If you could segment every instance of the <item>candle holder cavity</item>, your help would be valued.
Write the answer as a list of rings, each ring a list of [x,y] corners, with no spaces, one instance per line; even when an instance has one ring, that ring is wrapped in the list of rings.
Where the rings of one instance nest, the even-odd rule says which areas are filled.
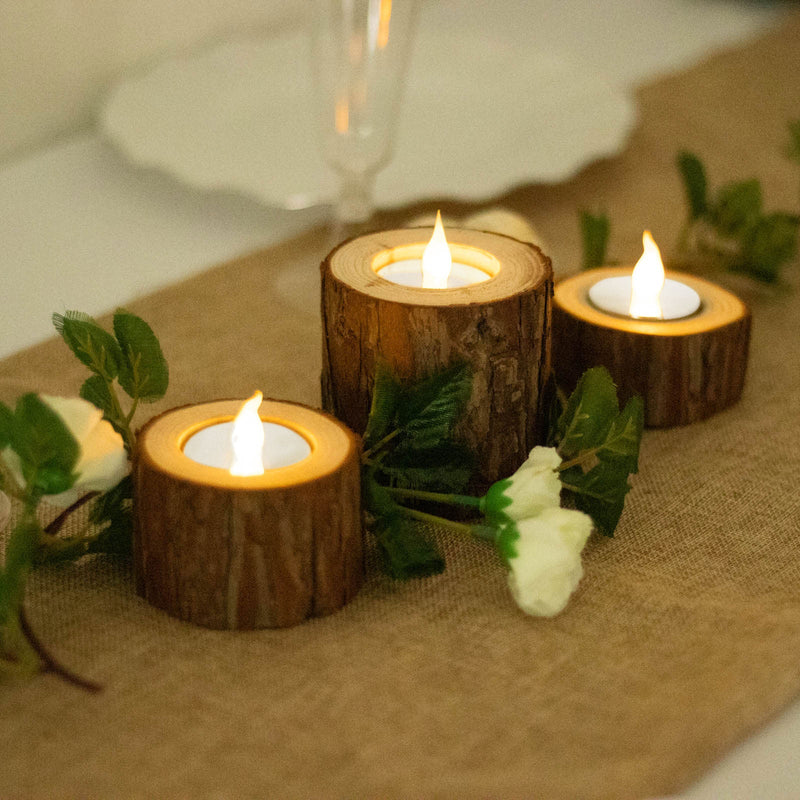
[[[259,419],[291,429],[308,441],[310,454],[298,462],[244,477],[195,461],[183,452],[187,441],[200,430],[232,420],[242,402],[225,400],[173,409],[151,420],[140,432],[134,462],[134,560],[137,592],[152,604],[181,619],[213,629],[245,629],[284,627],[336,611],[356,595],[363,580],[363,561],[358,438],[331,416],[297,404],[268,400],[261,405]]]
[[[750,311],[736,296],[714,284],[692,275],[667,271],[666,277],[692,288],[700,297],[700,309],[683,318],[656,320],[638,319],[600,309],[589,299],[589,289],[601,280],[631,275],[632,266],[590,270],[558,282],[555,287],[553,321],[553,361],[556,378],[565,390],[571,390],[586,369],[600,365],[607,367],[616,383],[621,402],[636,394],[643,396],[645,408],[645,424],[649,427],[671,427],[701,420],[735,403],[742,393],[747,365],[751,322]]]
[[[502,235],[463,229],[447,229],[454,266],[481,271],[488,279],[455,288],[428,289],[398,284],[377,274],[388,266],[421,258],[432,228],[388,230],[351,239],[333,250],[321,265],[323,335],[322,406],[357,431],[365,430],[377,362],[384,362],[399,380],[414,381],[462,360],[471,363],[473,371],[473,393],[457,433],[477,454],[478,485],[486,485],[514,471],[544,434],[542,394],[550,373],[550,347],[552,271],[549,259],[533,246]]]

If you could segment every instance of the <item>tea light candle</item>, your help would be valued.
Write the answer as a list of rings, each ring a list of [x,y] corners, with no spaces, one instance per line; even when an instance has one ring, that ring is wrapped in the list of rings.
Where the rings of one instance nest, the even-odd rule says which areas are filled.
[[[310,617],[332,613],[356,595],[364,576],[360,513],[359,450],[357,438],[343,425],[326,414],[297,404],[262,399],[258,393],[243,406],[241,401],[217,401],[173,409],[151,420],[139,434],[135,459],[134,556],[137,591],[151,603],[184,620],[212,628],[243,629],[290,626]]]
[[[664,271],[657,246],[645,231],[643,255],[635,267],[608,267],[586,271],[560,282],[555,286],[553,340],[556,379],[569,391],[586,368],[604,364],[616,382],[621,402],[638,393],[645,401],[645,424],[651,427],[667,427],[701,420],[739,400],[744,384],[750,336],[750,312],[735,295],[710,282],[692,275]]]
[[[399,380],[414,381],[459,361],[468,361],[473,367],[473,394],[459,433],[478,456],[478,486],[512,473],[543,435],[540,396],[550,371],[550,343],[552,271],[549,259],[533,246],[498,234],[462,229],[448,230],[443,251],[430,227],[378,232],[344,242],[322,264],[323,357],[323,406],[358,432],[364,430],[370,406],[376,363],[382,360]],[[436,246],[440,256],[451,260],[458,282],[465,284],[454,287],[436,266],[438,289],[420,277],[428,246]],[[399,280],[398,274],[420,275],[413,280]]]

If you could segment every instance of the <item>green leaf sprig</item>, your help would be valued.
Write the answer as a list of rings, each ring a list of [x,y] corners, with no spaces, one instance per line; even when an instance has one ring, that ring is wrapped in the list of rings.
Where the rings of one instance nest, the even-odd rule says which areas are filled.
[[[714,191],[710,190],[705,166],[696,154],[682,150],[675,158],[687,203],[687,216],[677,244],[678,257],[688,269],[718,268],[743,274],[763,283],[774,283],[780,280],[781,270],[797,255],[800,238],[800,215],[787,211],[765,212],[760,181],[752,179],[729,182]],[[609,263],[607,253],[611,224],[607,214],[580,211],[579,218],[582,247],[582,269],[593,269]],[[800,165],[800,119],[788,121],[789,139],[785,151],[786,157]]]
[[[610,234],[610,220],[604,212],[594,214],[585,210],[580,212],[580,225],[583,257],[582,262],[582,270],[594,269],[608,264],[607,257],[608,242]]]
[[[408,388],[394,379],[386,367],[378,367],[369,419],[364,438],[363,469],[364,505],[387,573],[398,580],[441,573],[446,564],[435,544],[420,531],[419,523],[426,522],[502,546],[503,530],[486,500],[503,492],[508,480],[496,483],[483,498],[464,494],[472,471],[466,448],[452,440],[452,433],[471,393],[471,375],[466,365],[456,365]],[[587,370],[560,412],[554,415],[549,443],[556,448],[561,461],[558,471],[566,501],[590,516],[598,532],[613,537],[630,487],[629,475],[638,471],[638,457],[644,422],[642,398],[632,398],[620,412],[616,388],[607,369],[600,367]],[[441,516],[448,505],[469,513],[473,519],[468,523]]]
[[[761,185],[755,178],[723,184],[714,194],[709,190],[705,167],[697,155],[682,151],[676,159],[682,179],[687,200],[688,214],[679,243],[679,251],[687,258],[716,262],[725,269],[745,274],[761,282],[773,283],[779,280],[781,268],[797,254],[800,217],[792,212],[764,212]]]
[[[377,365],[371,408],[364,436],[363,468],[364,506],[379,549],[384,570],[393,577],[401,579],[437,574],[445,568],[444,560],[435,544],[420,528],[419,522],[441,522],[440,518],[407,506],[401,500],[405,492],[423,492],[434,489],[443,492],[456,492],[465,489],[472,472],[472,455],[468,449],[454,438],[453,431],[468,402],[472,387],[471,370],[467,364],[457,364],[412,385],[405,385],[395,379],[384,364]],[[444,524],[465,530],[470,527],[444,519]]]
[[[32,568],[39,563],[75,559],[89,553],[128,553],[131,548],[132,522],[132,482],[129,475],[104,494],[86,493],[44,528],[37,511],[43,496],[61,494],[74,486],[82,447],[58,413],[35,393],[21,396],[13,410],[0,402],[0,487],[19,502],[22,510],[7,542],[4,561],[0,570],[0,677],[24,677],[46,669],[92,692],[99,689],[58,662],[34,633],[25,615],[24,601],[27,578]],[[152,402],[164,396],[168,383],[168,368],[155,334],[142,319],[121,309],[114,314],[112,335],[87,315],[76,311],[53,315],[53,322],[72,353],[93,372],[80,389],[80,396],[97,407],[121,436],[129,456],[135,444],[132,421],[139,404]],[[65,522],[80,506],[91,501],[88,529],[68,538],[57,535]]]
[[[625,497],[630,488],[628,475],[638,472],[638,456],[644,425],[644,405],[640,396],[634,396],[620,412],[615,385],[606,367],[594,367],[583,374],[558,420],[552,439],[563,461],[559,468],[564,492],[575,507],[591,516],[597,530],[607,536],[613,536],[623,510]]]
[[[73,311],[53,315],[53,324],[75,356],[94,373],[85,381],[80,390],[80,396],[102,410],[105,417],[122,436],[130,453],[135,438],[130,424],[140,403],[151,403],[162,398],[167,391],[169,380],[168,366],[157,338],[148,324],[141,318],[119,308],[113,316],[113,335],[105,330],[92,318],[83,312]],[[118,387],[129,397],[127,410],[120,400]]]

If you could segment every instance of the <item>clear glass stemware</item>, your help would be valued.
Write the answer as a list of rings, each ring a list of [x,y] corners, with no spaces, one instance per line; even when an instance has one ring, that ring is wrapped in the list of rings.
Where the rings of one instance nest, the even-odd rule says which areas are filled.
[[[335,222],[345,225],[363,223],[372,215],[375,175],[389,160],[392,152],[400,103],[416,16],[417,0],[313,0],[311,4],[312,52],[316,93],[315,104],[323,157],[338,174],[340,181],[340,192],[335,208]]]

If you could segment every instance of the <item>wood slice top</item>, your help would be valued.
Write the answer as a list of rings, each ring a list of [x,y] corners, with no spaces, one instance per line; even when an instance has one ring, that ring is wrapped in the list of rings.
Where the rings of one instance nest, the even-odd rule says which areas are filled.
[[[183,449],[188,439],[203,428],[232,420],[241,408],[243,400],[221,400],[172,409],[150,420],[140,432],[137,443],[138,455],[149,467],[193,483],[240,491],[256,491],[281,488],[314,481],[330,474],[351,458],[358,447],[358,438],[345,426],[327,413],[298,404],[265,399],[259,410],[260,420],[286,426],[301,435],[310,444],[311,454],[295,464],[266,470],[262,476],[233,476],[227,470],[198,463],[184,454]]]
[[[651,320],[635,319],[599,309],[589,300],[588,293],[591,286],[603,279],[631,275],[634,266],[604,267],[583,272],[558,282],[555,287],[554,299],[557,306],[576,317],[597,326],[650,336],[683,336],[701,333],[733,323],[749,316],[749,310],[739,298],[716,284],[693,275],[679,272],[666,271],[666,277],[686,284],[697,292],[701,299],[701,305],[698,311],[688,317],[671,320]]]
[[[553,277],[550,261],[534,246],[503,235],[466,229],[448,228],[446,234],[453,260],[480,269],[491,276],[488,280],[465,287],[441,289],[423,289],[396,284],[378,275],[377,271],[391,263],[407,259],[421,259],[425,247],[431,239],[432,227],[382,231],[362,236],[345,242],[334,249],[323,264],[329,268],[333,277],[356,291],[382,300],[417,306],[442,306],[484,304],[500,301],[524,291],[534,290]]]

